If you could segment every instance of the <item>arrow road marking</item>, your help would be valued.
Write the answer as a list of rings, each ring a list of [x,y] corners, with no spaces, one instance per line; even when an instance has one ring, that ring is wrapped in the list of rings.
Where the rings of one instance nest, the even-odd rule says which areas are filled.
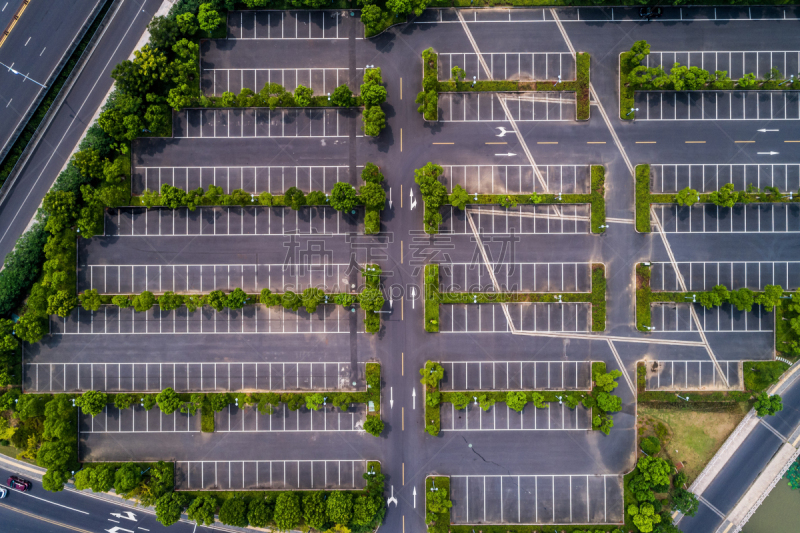
[[[123,532],[130,533],[134,533],[133,531],[117,526],[114,527],[110,529],[106,530],[104,530],[108,533],[118,533]]]
[[[110,513],[112,517],[113,516],[117,518],[124,519],[136,522],[135,514],[129,511],[126,511],[121,513]]]
[[[516,156],[517,154],[508,152],[510,153],[493,154],[496,156],[506,156],[510,157],[512,156]]]
[[[415,307],[416,291],[417,290],[413,287],[412,287],[411,292],[412,305],[412,309],[416,308]]]
[[[393,408],[393,387],[390,387],[390,408]]]
[[[507,131],[504,127],[500,126],[502,127],[497,127],[494,129],[499,129],[501,133],[496,136],[498,137],[503,137],[507,134],[509,133],[513,133],[513,131]]]
[[[417,495],[416,491],[416,487],[414,487],[413,492],[413,500],[414,508],[416,508],[416,495]]]
[[[396,507],[398,504],[397,500],[393,495],[393,484],[391,487],[391,495],[389,499],[387,501],[387,506],[388,506],[392,503],[394,503]]]
[[[412,388],[412,404],[414,411],[416,407],[415,406],[416,393],[415,388]]]
[[[414,189],[410,189],[409,191],[410,193],[410,200],[411,204],[410,209],[413,210],[416,206],[416,200],[414,199],[413,190]]]
[[[780,152],[771,151],[769,152],[757,152],[758,155],[778,155],[779,153]]]
[[[390,210],[392,207],[392,189],[390,186],[390,194],[389,202]]]
[[[776,129],[760,129],[756,131],[763,133],[768,132],[777,132],[780,130]]]

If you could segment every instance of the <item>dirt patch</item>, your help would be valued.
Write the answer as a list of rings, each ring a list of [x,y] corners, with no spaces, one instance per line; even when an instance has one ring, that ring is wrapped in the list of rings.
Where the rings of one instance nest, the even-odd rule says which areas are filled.
[[[687,486],[697,477],[749,410],[749,403],[743,402],[726,404],[725,409],[711,410],[697,410],[666,408],[662,409],[640,406],[638,423],[639,437],[657,435],[662,441],[662,447],[659,456],[669,459],[675,464],[679,461],[685,465],[684,471],[688,477]]]

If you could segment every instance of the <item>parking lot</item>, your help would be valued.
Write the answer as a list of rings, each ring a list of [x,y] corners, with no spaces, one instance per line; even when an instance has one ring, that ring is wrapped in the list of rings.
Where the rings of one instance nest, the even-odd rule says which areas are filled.
[[[363,29],[358,18],[358,10],[353,18],[349,11],[335,10],[270,11],[264,10],[252,11],[229,11],[227,19],[227,40],[281,39],[348,39],[352,33],[357,33],[359,40],[363,34]]]
[[[718,70],[725,71],[732,80],[738,80],[748,73],[754,73],[757,78],[762,78],[774,67],[787,77],[791,74],[800,72],[800,51],[651,51],[642,64],[648,67],[661,67],[668,73],[675,62],[688,67],[697,67],[713,73]]]
[[[524,331],[565,332],[587,332],[591,330],[591,307],[589,303],[513,303],[507,305],[515,330]],[[440,333],[509,333],[511,330],[501,304],[454,304],[440,306]]]
[[[315,95],[331,94],[339,85],[347,85],[357,94],[363,75],[363,68],[355,68],[356,74],[351,76],[351,69],[345,66],[340,67],[312,68],[203,68],[201,74],[201,83],[205,94],[209,95],[220,96],[225,92],[240,93],[242,89],[248,88],[257,93],[267,84],[274,83],[281,85],[289,92],[294,92],[297,87],[301,85],[312,89]]]
[[[173,137],[177,139],[182,138],[283,138],[287,137],[318,138],[330,138],[349,137],[352,132],[357,137],[363,136],[356,123],[360,113],[352,109],[330,108],[287,108],[272,110],[265,108],[247,108],[225,109],[186,109],[173,113]]]
[[[440,381],[440,390],[445,391],[533,390],[591,390],[591,361],[444,361],[439,362],[445,370],[444,378]]]
[[[354,391],[366,387],[362,368],[349,362],[294,362],[180,363],[176,362],[148,363],[29,363],[24,364],[24,389],[39,392],[58,392],[96,390],[111,392],[158,392],[168,387],[184,392],[243,391]]]
[[[548,403],[546,408],[540,409],[529,403],[519,412],[513,410],[504,403],[495,405],[484,411],[476,401],[468,403],[466,410],[456,410],[452,404],[444,404],[441,408],[441,431],[549,431],[553,430],[570,431],[588,431],[592,430],[591,410],[579,405],[574,409],[569,409],[565,404],[553,403]]]
[[[481,53],[492,74],[491,80],[517,80],[524,81],[555,80],[562,79],[563,81],[574,80],[576,75],[574,54],[567,52],[533,53],[507,52]],[[475,52],[463,53],[443,53],[438,53],[439,63],[439,80],[444,81],[449,81],[452,68],[457,65],[464,70],[467,81],[475,75],[479,81],[487,79],[479,60]]]
[[[800,233],[800,205],[784,203],[760,203],[758,204],[738,204],[731,208],[722,207],[711,204],[696,204],[692,206],[680,206],[676,204],[654,204],[653,208],[665,233]]]
[[[89,265],[79,268],[79,291],[94,289],[107,294],[138,294],[145,290],[157,293],[168,291],[183,293],[207,293],[213,290],[231,291],[237,287],[249,293],[260,293],[264,287],[276,293],[288,290],[299,293],[308,288],[319,288],[328,293],[347,292],[358,271],[350,264],[299,264],[189,265],[173,264],[169,265]]]
[[[591,263],[546,263],[512,262],[514,263],[492,263],[493,278],[498,282],[501,292],[543,292],[547,293],[568,292],[591,292]],[[450,263],[439,265],[440,283],[442,292],[495,292],[493,279],[484,263]]]
[[[438,101],[440,122],[510,122],[500,102],[501,97],[505,101],[512,119],[517,122],[546,121],[575,121],[575,96],[573,92],[540,92],[523,94],[511,93],[483,93],[475,92],[459,93],[455,92],[441,93]]]
[[[497,476],[463,475],[451,475],[450,480],[450,491],[453,504],[451,511],[451,522],[457,524],[588,524],[621,523],[623,519],[623,476],[585,475],[539,476],[533,475],[517,476],[513,475]]]
[[[366,460],[271,461],[175,461],[175,490],[362,490],[366,483],[362,476],[366,471]]]
[[[735,332],[772,333],[774,324],[774,313],[766,313],[761,306],[755,304],[750,312],[740,311],[730,304],[724,304],[707,310],[699,304],[681,303],[661,303],[651,305],[651,322],[656,331],[667,332],[698,331],[692,318],[689,306],[693,304],[704,332]]]
[[[157,407],[146,411],[141,405],[134,405],[127,409],[119,409],[111,405],[107,405],[102,412],[95,416],[81,413],[79,417],[80,433],[114,433],[159,432],[201,432],[201,417],[199,412],[194,415],[175,411],[171,414],[164,414]]]
[[[227,408],[215,414],[215,432],[280,432],[339,431],[362,431],[364,421],[366,417],[366,404],[355,404],[344,410],[330,405],[322,407],[317,411],[302,407],[295,411],[290,410],[283,402],[269,414],[261,414],[253,405],[243,409],[231,405]]]
[[[651,164],[651,191],[655,193],[674,193],[688,187],[703,193],[709,193],[720,190],[723,185],[733,182],[735,191],[746,190],[750,184],[761,190],[765,186],[775,187],[784,193],[800,190],[800,164],[700,164],[696,165],[684,164]]]
[[[566,204],[564,205],[520,205],[516,207],[505,208],[488,205],[467,206],[464,211],[447,205],[439,209],[443,217],[443,221],[439,229],[441,233],[464,234],[474,234],[467,218],[472,217],[473,222],[480,233],[486,235],[511,234],[588,234],[590,229],[590,206],[586,204]]]
[[[636,120],[800,120],[800,94],[796,91],[740,91],[637,91],[634,98],[635,107],[639,109],[635,116]]]
[[[725,380],[720,377],[715,366],[711,361],[659,360],[645,362],[646,370],[646,390],[677,391],[704,390],[740,390],[744,389],[742,361],[719,361]]]
[[[744,287],[757,291],[763,290],[766,285],[779,285],[789,292],[800,286],[800,262],[777,261],[749,262],[707,262],[680,262],[676,263],[689,291],[707,291],[718,285],[723,285],[732,291]],[[658,291],[681,291],[673,265],[666,262],[651,262],[651,289]]]
[[[200,188],[207,190],[211,184],[222,188],[225,194],[229,194],[237,188],[258,195],[263,192],[282,194],[291,187],[296,187],[304,191],[322,191],[329,195],[336,183],[342,181],[357,186],[357,177],[351,175],[349,166],[275,166],[159,167],[138,166],[134,169],[132,183],[133,194],[140,194],[145,190],[160,191],[162,183],[188,191]]]
[[[457,184],[470,193],[485,194],[513,194],[555,192],[570,194],[582,194],[590,192],[590,165],[550,165],[536,167],[546,185],[545,189],[531,166],[517,165],[442,165],[443,171],[440,180],[447,188],[450,193]]]
[[[151,208],[107,208],[104,223],[104,236],[116,236],[235,235],[344,235],[355,233],[363,234],[363,209],[356,209],[356,214],[341,213],[328,206],[309,206],[296,211],[288,207],[283,207],[199,206],[193,211],[183,207],[175,209],[157,207]]]
[[[185,306],[172,311],[161,311],[157,305],[147,312],[137,312],[130,308],[122,309],[112,305],[104,305],[96,312],[86,311],[79,307],[73,309],[68,317],[62,318],[54,315],[50,317],[50,334],[55,335],[90,334],[218,334],[236,333],[259,334],[271,333],[280,334],[317,334],[350,333],[354,323],[361,322],[361,313],[350,313],[337,305],[321,305],[311,316],[302,308],[295,312],[281,307],[266,307],[258,305],[247,305],[239,310],[224,309],[220,313],[209,307],[204,307],[190,313]],[[363,325],[357,327],[357,331],[363,331]]]

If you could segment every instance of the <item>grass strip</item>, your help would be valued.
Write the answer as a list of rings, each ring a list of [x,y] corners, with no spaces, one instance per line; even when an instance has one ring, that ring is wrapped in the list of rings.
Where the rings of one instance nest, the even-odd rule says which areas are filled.
[[[606,220],[604,190],[605,174],[605,167],[601,165],[591,165],[591,191],[590,195],[591,201],[591,224],[592,232],[597,234],[605,232],[605,224]]]
[[[641,233],[650,233],[651,229],[650,216],[650,205],[651,201],[650,186],[650,164],[636,165],[635,174],[635,195],[636,217],[636,230]]]
[[[607,285],[604,265],[599,263],[594,263],[592,266],[592,291],[591,295],[592,313],[592,331],[605,331],[606,319],[606,293]]]
[[[629,51],[620,54],[619,64],[620,72],[619,86],[620,92],[620,118],[624,120],[635,120],[635,111],[631,110],[635,108],[634,90],[627,81],[630,73],[634,66],[630,65],[630,57],[634,54]]]
[[[428,332],[439,332],[439,317],[440,303],[442,303],[442,296],[439,291],[439,266],[435,264],[430,264],[425,266],[424,275],[424,312],[425,330]]]
[[[636,267],[636,319],[637,329],[641,331],[648,331],[652,325],[650,305],[651,299],[651,288],[650,283],[651,267],[643,263],[639,263]]]
[[[24,153],[25,149],[57,97],[104,18],[113,3],[113,0],[107,0],[75,49],[55,80],[50,86],[28,122],[8,152],[0,165],[0,186],[4,183],[13,170],[18,160]]]

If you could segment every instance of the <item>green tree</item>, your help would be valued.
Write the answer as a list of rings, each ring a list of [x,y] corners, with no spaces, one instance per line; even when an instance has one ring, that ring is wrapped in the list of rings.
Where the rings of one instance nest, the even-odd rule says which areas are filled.
[[[93,417],[102,412],[107,404],[107,396],[105,392],[92,390],[88,390],[75,400],[75,405],[81,408],[82,412],[90,415]]]
[[[226,393],[217,393],[215,394],[208,394],[207,397],[209,401],[211,407],[215,412],[219,412],[226,408],[232,401],[230,394]]]
[[[604,411],[609,412],[615,412],[621,410],[621,398],[617,396],[604,392],[599,392],[597,396],[598,407]]]
[[[244,499],[240,497],[234,497],[224,501],[219,510],[219,519],[222,524],[238,527],[247,527],[249,524],[247,516],[247,505]]]
[[[355,304],[357,299],[355,295],[341,293],[334,296],[334,303],[337,305],[341,305],[345,308],[350,308]]]
[[[63,469],[48,469],[42,478],[42,488],[48,491],[54,492],[58,492],[63,490],[65,484],[68,480],[70,476],[70,471]]]
[[[302,85],[298,85],[294,92],[294,96],[296,104],[300,107],[308,107],[311,105],[311,101],[313,94],[313,90],[309,88]]]
[[[48,297],[48,301],[47,314],[55,314],[62,317],[68,316],[72,310],[77,306],[77,299],[69,290],[60,290]]]
[[[698,512],[699,502],[695,494],[679,486],[672,495],[672,502],[673,508],[681,512],[686,516],[693,517]]]
[[[222,18],[214,8],[212,3],[202,3],[199,8],[199,12],[197,16],[197,20],[201,29],[209,33],[214,31],[222,22]]]
[[[676,195],[676,201],[679,205],[684,206],[692,206],[699,201],[699,195],[697,191],[688,187],[687,187],[682,190]]]
[[[436,362],[431,361],[427,361],[424,367],[419,370],[421,377],[422,375],[421,383],[422,383],[430,387],[438,388],[439,383],[444,376],[444,368]]]
[[[381,210],[385,207],[386,195],[385,191],[380,184],[368,182],[359,187],[359,191],[360,199],[368,209],[376,209]]]
[[[612,370],[611,372],[602,374],[595,374],[593,377],[595,381],[595,386],[602,391],[610,393],[619,385],[615,380],[623,374],[618,370]]]
[[[348,183],[342,182],[337,182],[332,189],[330,200],[330,204],[336,211],[348,212],[354,209],[358,204],[358,200],[356,191],[354,187]]]
[[[726,287],[722,285],[717,285],[710,291],[701,293],[697,295],[697,301],[707,309],[721,305],[728,300],[729,293]]]
[[[452,67],[451,72],[451,81],[459,82],[464,80],[466,76],[465,71],[460,67],[456,65]]]
[[[42,209],[49,214],[45,227],[46,230],[52,233],[58,233],[67,228],[73,226],[78,215],[78,209],[74,192],[52,190],[46,194],[43,200]]]
[[[141,294],[134,297],[132,303],[134,310],[138,312],[142,312],[150,310],[156,302],[156,300],[152,292],[148,291],[143,291]]]
[[[777,394],[770,396],[766,392],[762,392],[756,397],[756,401],[753,408],[756,410],[757,416],[761,417],[766,416],[771,416],[783,410],[782,400],[781,396],[777,395]]]
[[[296,312],[302,305],[302,298],[298,295],[292,291],[286,290],[283,295],[281,300],[281,304],[284,308],[289,309]]]
[[[277,498],[274,513],[274,522],[278,529],[287,531],[296,527],[299,523],[302,516],[301,514],[300,501],[298,495],[292,492],[282,492]]]
[[[274,508],[274,503],[271,498],[269,499],[265,498],[261,499],[252,499],[248,505],[248,512],[247,516],[249,524],[254,527],[263,528],[267,526],[272,521]]]
[[[305,307],[307,313],[311,314],[315,312],[318,305],[322,304],[325,300],[325,294],[321,289],[309,287],[303,291],[301,298],[303,307]]]
[[[379,106],[386,101],[387,95],[387,91],[385,87],[376,83],[365,83],[361,85],[361,97],[367,107],[374,106]]]
[[[650,503],[643,503],[639,506],[633,505],[628,506],[628,514],[632,516],[634,525],[638,528],[641,533],[649,533],[653,531],[654,525],[661,522],[661,516],[655,513],[654,506]]]
[[[306,199],[304,194],[301,190],[296,187],[290,187],[285,194],[285,201],[292,209],[297,211],[301,208],[306,205]]]
[[[305,395],[305,404],[308,409],[317,411],[322,407],[325,400],[323,394],[319,393],[311,393]]]
[[[519,412],[523,410],[528,401],[526,393],[521,391],[510,391],[507,393],[506,402],[507,406],[512,409]]]
[[[386,126],[385,119],[385,112],[378,106],[373,106],[365,109],[362,115],[362,119],[363,123],[362,130],[366,136],[377,137]]]
[[[361,21],[364,25],[367,33],[373,33],[377,31],[377,27],[380,23],[383,15],[380,7],[374,4],[368,4],[363,6],[361,13]]]
[[[15,327],[15,335],[21,340],[31,343],[37,343],[47,332],[47,324],[45,320],[31,313],[28,313],[21,316]]]
[[[370,183],[380,183],[384,181],[384,177],[380,170],[378,166],[371,162],[367,162],[364,167],[361,173],[361,177],[363,181]]]
[[[132,306],[132,300],[130,296],[124,295],[116,295],[112,297],[112,304],[117,306],[121,308],[127,308]]]
[[[641,448],[646,454],[651,456],[656,455],[660,452],[661,448],[660,442],[657,437],[653,436],[649,436],[642,439],[641,444]]]
[[[199,27],[196,18],[194,14],[190,12],[181,14],[176,16],[176,21],[181,32],[185,35],[192,36],[198,31]]]
[[[352,521],[354,525],[367,526],[371,525],[383,505],[383,499],[378,496],[362,495],[355,498]]]
[[[412,9],[411,0],[387,0],[386,5],[387,9],[391,12],[397,17],[404,15],[410,12]]]
[[[226,301],[226,306],[230,309],[241,309],[247,301],[247,295],[242,289],[237,287],[227,296]]]
[[[182,513],[186,505],[186,498],[183,494],[175,492],[169,492],[158,499],[155,508],[157,521],[166,527],[174,524],[179,521]]]
[[[128,408],[132,405],[135,400],[135,398],[133,394],[122,393],[113,395],[113,403],[116,408],[123,410]]]
[[[179,409],[182,403],[182,402],[178,394],[171,388],[167,388],[156,394],[156,402],[161,412],[168,415]]]
[[[366,432],[374,436],[378,437],[382,432],[384,428],[384,423],[379,416],[373,415],[369,415],[366,419],[363,427]]]
[[[709,196],[710,201],[716,205],[729,208],[734,206],[738,198],[738,194],[734,191],[734,187],[733,183],[729,183],[722,186],[719,191],[712,192]]]
[[[103,176],[104,164],[104,160],[98,151],[90,148],[88,149],[78,151],[73,158],[73,163],[80,173],[87,178],[98,179]]]
[[[438,515],[445,514],[449,518],[449,511],[452,506],[452,503],[449,498],[447,488],[439,487],[437,491],[426,491],[426,522],[429,524],[437,522]]]
[[[157,301],[160,309],[163,311],[169,311],[174,310],[178,308],[183,305],[184,297],[175,293],[171,291],[166,291],[162,296],[158,297]]]
[[[738,86],[743,89],[751,89],[757,87],[759,81],[756,77],[754,73],[747,73],[741,78],[737,82]]]
[[[372,287],[365,287],[359,296],[359,306],[365,311],[379,311],[384,305],[385,301],[381,292],[379,289]]]
[[[315,529],[322,531],[324,526],[328,521],[326,513],[326,507],[325,496],[322,491],[307,492],[303,497],[303,519],[307,525]]]
[[[669,478],[671,470],[669,463],[663,459],[654,457],[641,457],[637,463],[637,467],[644,478],[651,486],[669,485]]]
[[[650,46],[645,40],[641,40],[634,43],[631,48],[631,54],[628,59],[629,65],[634,67],[639,65],[645,58],[650,52]]]
[[[218,312],[221,312],[225,307],[227,303],[227,298],[225,294],[220,290],[214,290],[208,294],[206,299],[206,303],[213,308]]]
[[[97,311],[102,303],[99,293],[96,289],[88,289],[82,293],[79,297],[80,303],[84,310],[93,311]]]
[[[307,205],[327,205],[327,198],[325,193],[321,191],[312,191],[307,195],[306,200]]]
[[[354,105],[355,103],[352,92],[346,84],[344,84],[335,88],[330,96],[330,100],[333,105],[341,107],[349,107]]]
[[[329,520],[337,524],[347,525],[351,521],[353,513],[353,503],[351,494],[341,491],[336,491],[331,493],[327,500],[326,507],[326,513]]]
[[[209,495],[200,495],[194,499],[188,508],[187,513],[188,519],[194,521],[199,525],[212,525],[215,521],[214,517],[216,509],[216,497]]]
[[[120,495],[127,494],[137,488],[142,479],[140,467],[135,463],[125,463],[116,471],[114,485],[115,492]]]
[[[463,210],[470,199],[468,194],[464,188],[459,185],[457,185],[453,188],[453,192],[449,196],[449,200],[450,204],[459,209]]]
[[[780,301],[783,295],[783,288],[779,285],[766,285],[763,292],[755,297],[755,303],[763,306],[766,312],[771,312],[774,308],[774,307],[780,304]]]
[[[747,288],[740,288],[739,290],[730,292],[728,299],[732,305],[736,306],[737,310],[742,311],[750,312],[755,301],[755,295],[753,291]]]

